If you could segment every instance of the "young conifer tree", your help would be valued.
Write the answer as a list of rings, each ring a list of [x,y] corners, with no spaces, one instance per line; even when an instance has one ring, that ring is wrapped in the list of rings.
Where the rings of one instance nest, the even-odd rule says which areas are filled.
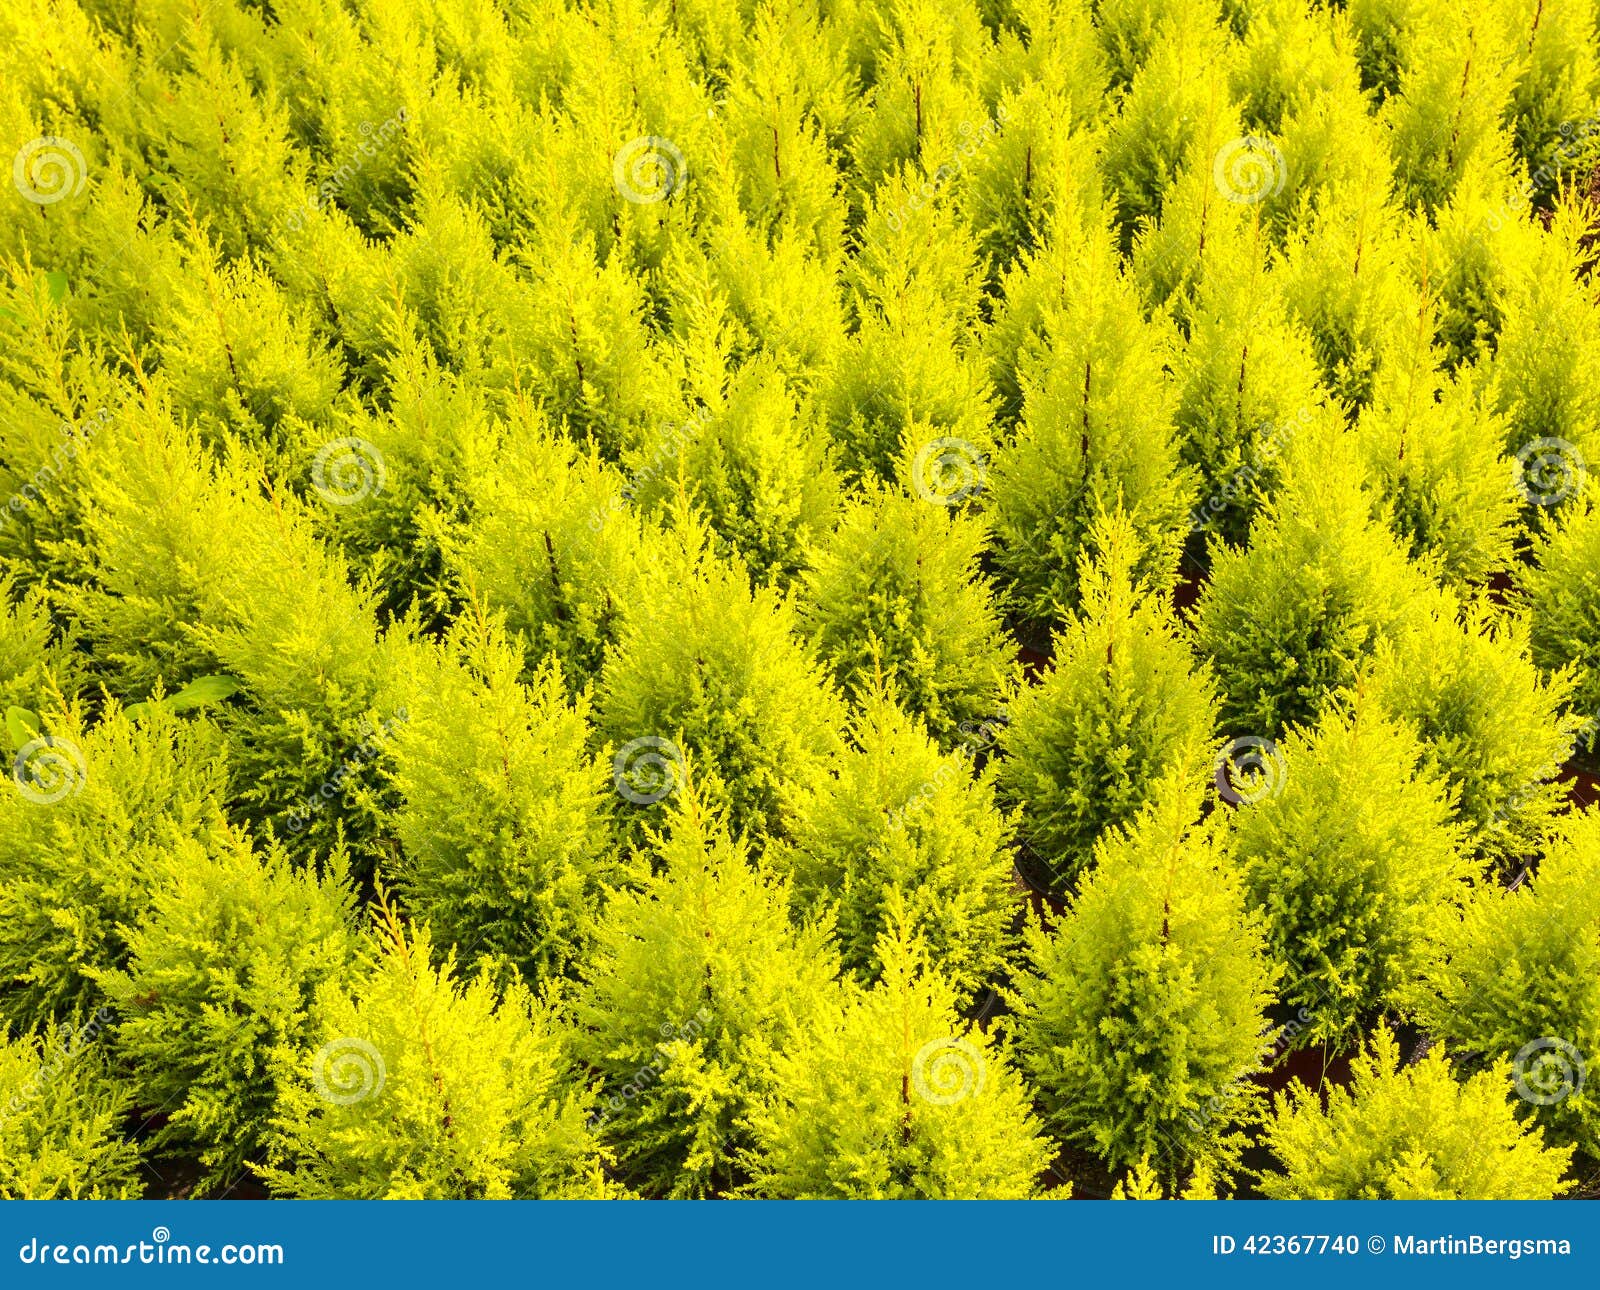
[[[76,634],[108,689],[127,701],[143,700],[160,684],[170,692],[193,676],[220,670],[216,660],[193,639],[192,626],[203,619],[192,570],[208,567],[219,532],[232,550],[242,546],[228,524],[220,524],[215,504],[213,463],[195,435],[178,425],[157,384],[128,399],[116,414],[117,434],[97,434],[96,451],[83,455],[77,488],[82,500],[84,532],[59,553],[58,609],[75,620]]]
[[[1568,674],[1546,677],[1531,659],[1528,624],[1520,615],[1495,614],[1478,602],[1459,607],[1451,596],[1440,593],[1428,613],[1377,652],[1368,679],[1373,699],[1385,713],[1412,726],[1423,745],[1423,762],[1449,786],[1456,818],[1465,830],[1464,844],[1483,860],[1514,865],[1535,854],[1564,803],[1566,789],[1557,779],[1580,723],[1562,712],[1571,690]]]
[[[1380,1026],[1371,1047],[1354,1058],[1351,1087],[1330,1086],[1325,1093],[1298,1083],[1278,1098],[1265,1140],[1281,1167],[1260,1177],[1260,1188],[1268,1199],[1497,1199],[1550,1199],[1563,1193],[1571,1148],[1545,1148],[1541,1129],[1520,1122],[1510,1098],[1510,1073],[1504,1064],[1459,1082],[1440,1047],[1433,1048],[1419,1063],[1402,1068],[1398,1043],[1390,1030]]]
[[[1163,197],[1160,221],[1142,227],[1132,246],[1129,265],[1147,309],[1170,316],[1185,339],[1189,336],[1196,320],[1196,306],[1200,285],[1213,272],[1237,272],[1232,266],[1258,258],[1268,232],[1262,203],[1233,201],[1227,183],[1227,162],[1240,150],[1240,123],[1232,112],[1218,111],[1206,115],[1190,148],[1190,161],[1176,173]],[[1245,146],[1241,152],[1250,165],[1272,159]],[[1266,179],[1269,193],[1277,173],[1269,168],[1250,180]],[[1223,182],[1219,182],[1217,160],[1221,159]]]
[[[1394,341],[1374,374],[1372,398],[1360,416],[1357,429],[1373,487],[1385,506],[1389,524],[1414,559],[1434,558],[1447,581],[1459,588],[1484,583],[1510,565],[1521,500],[1512,466],[1505,453],[1507,425],[1492,409],[1493,396],[1462,375],[1448,376],[1442,372],[1443,355],[1433,343],[1438,310],[1435,303],[1422,296],[1415,303],[1415,325],[1394,325]]]
[[[1174,395],[1166,369],[1172,358],[1170,329],[1145,320],[1134,282],[1120,267],[1109,234],[1097,229],[1057,252],[1070,268],[1038,308],[1037,322],[1018,339],[1023,351],[1016,361],[1023,408],[1016,438],[997,457],[988,511],[995,531],[996,559],[1012,609],[1029,625],[1053,625],[1078,604],[1082,591],[1076,579],[1081,553],[1092,550],[1096,521],[1113,510],[1124,510],[1138,541],[1137,571],[1157,591],[1172,586],[1192,496],[1190,478],[1180,467],[1173,425]]]
[[[829,441],[810,404],[798,401],[774,361],[757,357],[727,378],[727,387],[712,407],[698,410],[684,426],[670,425],[664,432],[644,433],[634,460],[635,500],[648,511],[679,495],[702,512],[718,537],[747,564],[757,582],[784,585],[810,562],[812,550],[831,527],[839,502],[840,488]],[[670,463],[667,469],[651,469],[665,455]]]
[[[1170,6],[1127,6],[1126,14],[1138,21],[1154,18],[1127,54],[1108,50],[1114,78],[1121,71],[1130,77],[1129,89],[1108,129],[1101,161],[1102,174],[1117,203],[1121,250],[1129,251],[1138,233],[1159,221],[1173,178],[1188,161],[1211,165],[1211,156],[1197,157],[1196,138],[1205,138],[1207,122],[1220,111],[1231,112],[1226,83],[1237,48],[1230,43],[1220,8],[1213,0],[1184,0]]]
[[[137,1198],[142,1192],[137,1148],[123,1137],[124,1122],[133,1101],[125,1085],[109,1076],[104,1048],[113,1019],[110,1009],[103,1008],[72,1026],[49,1025],[37,1033],[9,1037],[0,1033],[0,1200],[107,1199]]]
[[[1338,207],[1341,221],[1369,219],[1376,225],[1393,225],[1383,210],[1393,191],[1393,171],[1384,124],[1371,115],[1372,100],[1359,84],[1359,71],[1350,51],[1348,32],[1336,17],[1329,23],[1327,14],[1297,0],[1282,0],[1282,9],[1305,16],[1314,32],[1305,51],[1314,64],[1311,81],[1295,80],[1295,69],[1272,69],[1290,95],[1281,125],[1273,128],[1285,164],[1275,172],[1284,187],[1262,200],[1271,227],[1287,240],[1303,230],[1325,210]],[[1359,274],[1359,264],[1347,266]]]
[[[628,879],[629,863],[611,835],[610,810],[615,797],[609,763],[603,765],[590,750],[587,693],[570,701],[560,668],[551,660],[523,683],[523,650],[496,619],[469,605],[448,633],[433,681],[420,693],[396,728],[392,748],[394,783],[402,803],[393,823],[402,850],[387,869],[410,910],[444,945],[453,945],[465,964],[481,958],[514,966],[533,984],[567,973],[579,961],[596,933],[605,892]]]
[[[187,230],[188,260],[168,297],[168,313],[158,324],[153,345],[167,379],[175,411],[216,437],[228,430],[263,449],[283,445],[292,435],[320,429],[319,443],[333,437],[331,426],[345,372],[331,352],[312,335],[308,318],[293,306],[270,276],[248,259],[227,261],[192,217]]]
[[[1418,26],[1424,21],[1428,5],[1425,0],[1351,0],[1348,12],[1363,89],[1371,91],[1379,105],[1398,92],[1403,74],[1416,58]]]
[[[174,841],[169,875],[128,935],[128,966],[100,979],[118,1016],[117,1049],[142,1113],[163,1115],[150,1146],[198,1160],[201,1172],[196,1194],[213,1193],[234,1183],[263,1150],[281,1085],[301,1067],[309,1052],[311,1006],[322,983],[343,978],[353,965],[356,947],[351,894],[340,855],[321,874],[294,871],[279,847],[258,856],[244,836],[221,837],[210,848],[188,838]]]
[[[1286,122],[1311,105],[1359,88],[1359,72],[1348,41],[1348,29],[1303,0],[1266,0],[1253,9],[1240,36],[1239,57],[1233,69],[1232,87],[1245,127],[1256,134],[1278,133]]]
[[[1109,826],[1128,822],[1148,799],[1153,785],[1165,775],[1198,780],[1209,763],[1217,706],[1210,675],[1197,665],[1169,607],[1135,577],[1136,539],[1127,518],[1115,513],[1098,523],[1090,538],[1100,558],[1080,557],[1081,612],[1056,635],[1052,664],[1037,684],[1023,688],[1012,704],[999,740],[1005,754],[996,780],[1002,800],[1017,809],[1019,835],[1034,866],[1047,870],[1053,890],[1064,891],[1088,862],[1096,841]]]
[[[1481,884],[1443,940],[1447,954],[1425,964],[1412,996],[1418,1021],[1455,1051],[1495,1063],[1510,1062],[1517,1091],[1553,1140],[1575,1144],[1592,1156],[1600,1149],[1600,1104],[1591,1077],[1600,1054],[1600,812],[1592,807],[1565,816],[1531,879],[1510,890],[1498,884]]]
[[[71,580],[71,561],[62,554],[82,541],[84,524],[81,482],[86,458],[126,413],[131,402],[124,374],[106,360],[106,346],[88,336],[78,295],[85,289],[59,270],[45,272],[24,262],[0,270],[0,340],[9,355],[0,378],[0,560],[22,587]]]
[[[570,680],[595,676],[616,634],[621,607],[631,599],[642,553],[653,540],[629,503],[651,466],[631,476],[555,434],[535,407],[518,403],[495,444],[488,451],[472,454],[464,465],[464,490],[473,505],[461,528],[448,539],[447,559],[465,589],[505,615],[508,627],[526,638],[532,662],[554,653]],[[524,486],[529,478],[541,481],[537,489]]]
[[[392,802],[382,796],[382,778],[363,771],[380,752],[421,666],[421,651],[402,622],[383,633],[375,619],[376,588],[369,582],[352,588],[346,560],[315,537],[304,512],[287,497],[263,498],[242,462],[225,471],[213,496],[215,531],[208,542],[215,561],[242,542],[257,558],[210,567],[198,586],[201,614],[193,635],[226,673],[238,677],[247,703],[221,712],[238,767],[237,812],[252,824],[271,824],[301,859],[321,853],[348,840],[357,876],[367,876],[384,850]]]
[[[1236,1166],[1243,1139],[1239,1128],[1256,1117],[1259,1092],[1250,1078],[1264,1066],[1269,1028],[1265,1014],[1279,970],[1268,959],[1262,919],[1246,910],[1243,883],[1231,859],[1227,821],[1215,815],[1199,822],[1199,792],[1169,776],[1150,805],[1124,829],[1110,831],[1096,848],[1096,861],[1057,927],[1030,926],[1027,937],[1030,968],[1014,986],[1012,1028],[1020,1065],[1039,1094],[1048,1126],[1061,1140],[1085,1147],[1115,1169],[1153,1158],[1169,1182],[1197,1167],[1227,1171]]]
[[[351,392],[381,396],[388,384],[387,362],[398,346],[408,343],[433,350],[420,336],[414,307],[407,305],[404,290],[397,277],[395,243],[369,241],[349,213],[331,204],[307,212],[305,208],[285,212],[285,228],[276,231],[268,254],[276,281],[281,282],[293,301],[314,310],[320,322],[318,332],[337,342],[336,356],[342,361]],[[403,224],[405,213],[396,210],[390,228]]]
[[[835,776],[802,801],[791,842],[769,854],[790,879],[797,907],[806,911],[832,907],[842,965],[869,981],[884,970],[877,953],[894,910],[899,912],[905,934],[917,940],[931,967],[963,1002],[994,982],[1006,966],[1013,943],[1011,924],[1016,904],[1008,820],[995,808],[991,774],[975,777],[965,752],[942,752],[919,722],[900,707],[892,690],[879,682],[863,693],[850,727],[852,749],[841,758]]]
[[[1525,269],[1548,255],[1544,222],[1531,216],[1525,191],[1504,169],[1480,154],[1472,157],[1449,202],[1428,218],[1419,214],[1412,222],[1417,249],[1412,272],[1420,288],[1437,302],[1436,337],[1449,371],[1475,366],[1488,370],[1510,300]],[[1495,393],[1485,381],[1485,394]]]
[[[1417,24],[1409,60],[1399,76],[1398,93],[1384,105],[1399,195],[1407,208],[1421,205],[1429,214],[1448,202],[1465,172],[1479,156],[1497,168],[1510,168],[1510,147],[1500,123],[1508,108],[1515,77],[1514,36],[1491,6],[1458,9],[1459,21],[1423,21]]]
[[[620,272],[621,291],[613,295],[597,280],[592,256],[557,236],[530,249],[541,258],[532,274],[520,274],[508,255],[496,248],[485,214],[435,173],[424,172],[396,234],[382,246],[380,288],[368,287],[371,302],[350,310],[374,315],[369,359],[382,363],[390,353],[419,345],[441,368],[483,388],[530,388],[553,408],[615,451],[597,422],[605,421],[607,430],[626,418],[627,404],[652,387],[650,361],[627,319],[627,297],[643,290]],[[607,377],[601,354],[581,351],[595,322],[583,307],[596,299],[615,348],[636,362],[637,384],[622,391],[613,387],[614,405],[591,417],[597,386]],[[556,263],[568,273],[553,300],[527,279],[556,271]]]
[[[1266,745],[1264,775],[1244,796],[1237,818],[1236,859],[1253,907],[1262,911],[1273,956],[1287,968],[1280,999],[1307,1019],[1295,1036],[1301,1044],[1349,1045],[1366,1019],[1397,1004],[1408,980],[1438,951],[1440,936],[1467,893],[1469,878],[1478,867],[1462,847],[1462,829],[1452,820],[1453,793],[1441,775],[1424,761],[1424,749],[1411,727],[1386,717],[1366,693],[1359,689],[1346,699],[1331,701],[1315,728],[1293,730],[1280,745]]]
[[[1011,671],[1011,655],[987,581],[978,568],[988,532],[981,520],[960,510],[869,484],[818,548],[813,568],[804,576],[799,615],[841,689],[848,693],[864,687],[879,670],[893,684],[903,705],[922,720],[941,743],[949,747],[962,730],[995,714]]]
[[[1376,168],[1351,185],[1322,195],[1316,211],[1302,212],[1289,236],[1281,269],[1286,303],[1311,340],[1323,387],[1353,415],[1372,401],[1376,373],[1398,341],[1404,343],[1412,335],[1403,324],[1411,286],[1408,271],[1412,249],[1405,220],[1389,202],[1388,176]]]
[[[737,204],[760,235],[793,236],[818,260],[839,253],[848,206],[829,144],[830,121],[846,110],[849,99],[838,46],[821,35],[822,14],[804,6],[784,6],[756,12],[743,27],[743,57],[733,61],[726,94],[717,110],[726,125],[728,179],[737,189]]]
[[[1073,284],[1079,270],[1079,257],[1095,237],[1105,238],[1112,217],[1101,193],[1099,179],[1091,159],[1096,136],[1086,132],[1062,148],[1077,187],[1041,213],[1030,235],[1031,244],[999,278],[991,308],[991,322],[982,340],[997,395],[996,420],[1006,430],[1015,428],[1023,409],[1022,372],[1038,368],[1044,343],[1043,317],[1047,307],[1063,308],[1073,297]]]
[[[752,589],[744,567],[708,552],[704,525],[679,511],[672,531],[662,535],[650,573],[626,606],[617,644],[607,657],[601,681],[600,730],[617,748],[616,769],[623,779],[636,759],[666,761],[673,781],[681,781],[684,761],[689,760],[711,772],[729,810],[729,825],[754,836],[782,833],[790,823],[797,794],[817,781],[840,746],[843,708],[807,649],[796,638],[796,619],[791,599],[773,588]],[[668,795],[652,783],[628,798],[647,813]]]
[[[281,1089],[267,1164],[257,1170],[275,1192],[298,1199],[487,1199],[598,1198],[616,1192],[602,1175],[603,1156],[587,1126],[591,1097],[572,1071],[563,1030],[548,1006],[515,980],[501,993],[486,973],[463,982],[451,952],[435,967],[433,942],[425,928],[406,928],[388,907],[380,907],[363,970],[354,980],[328,981],[319,992],[311,1037],[295,1078]]]
[[[998,136],[973,149],[963,191],[963,208],[986,263],[989,295],[1007,299],[1011,293],[1001,285],[1017,262],[1045,246],[1049,229],[1070,212],[1098,211],[1102,206],[1101,181],[1093,156],[1098,137],[1091,130],[1104,83],[1086,4],[1047,5],[1034,1],[1023,21],[1031,27],[1032,45],[1011,44],[995,61],[1025,60],[1033,64],[1017,85],[1002,92],[994,116],[1005,124]]]
[[[677,405],[669,357],[663,355],[645,318],[650,306],[644,278],[615,246],[602,257],[592,237],[556,207],[516,252],[530,286],[516,292],[520,351],[506,352],[506,385],[526,373],[532,396],[566,424],[574,435],[613,461],[635,445],[646,427],[670,421]]]
[[[1031,1199],[1054,1154],[1030,1108],[1031,1095],[998,1042],[960,1020],[957,991],[921,954],[920,942],[902,926],[889,927],[874,954],[883,964],[882,979],[870,989],[844,985],[795,1044],[776,1058],[770,1095],[751,1113],[750,1191],[755,1195],[791,1199]]]
[[[1174,366],[1178,394],[1174,416],[1183,461],[1198,472],[1200,498],[1190,525],[1241,543],[1264,505],[1280,487],[1296,445],[1311,432],[1319,418],[1334,418],[1327,408],[1311,336],[1290,310],[1284,278],[1274,272],[1265,229],[1257,218],[1209,254],[1189,307],[1188,339]],[[1230,217],[1217,220],[1226,229]]]
[[[12,1026],[29,1031],[55,1017],[66,1021],[92,1007],[99,995],[95,974],[126,963],[128,932],[144,914],[162,880],[172,848],[185,838],[217,843],[227,834],[222,811],[229,779],[224,744],[213,725],[172,715],[160,705],[146,705],[139,719],[109,704],[96,725],[86,727],[80,709],[45,714],[40,728],[10,754],[10,775],[0,786],[0,1008]]]
[[[726,143],[713,137],[721,110],[697,72],[726,66],[739,27],[696,8],[681,10],[642,9],[636,22],[613,23],[609,14],[591,10],[546,11],[540,30],[533,85],[523,103],[560,100],[561,111],[511,115],[507,122],[533,120],[543,137],[538,142],[506,139],[506,149],[519,168],[517,191],[532,194],[536,203],[582,211],[588,230],[603,248],[627,247],[623,263],[643,280],[673,237],[699,220],[712,155],[726,152]],[[612,160],[627,143],[643,136],[660,136],[682,149],[663,176],[647,154],[622,153],[628,168]],[[476,105],[467,104],[457,128],[467,131]],[[494,47],[507,59],[518,44],[507,42]],[[625,188],[613,182],[613,172],[624,175]],[[625,91],[637,76],[638,94]],[[686,183],[685,164],[695,166]],[[518,31],[530,29],[518,18]]]
[[[696,293],[712,292],[725,297],[726,309],[747,339],[738,352],[748,347],[771,356],[790,375],[800,380],[826,370],[847,342],[846,313],[839,282],[845,250],[838,240],[820,248],[801,231],[781,227],[770,239],[741,220],[727,217],[707,231],[704,249],[680,243],[673,249],[691,264],[689,275]],[[674,323],[682,311],[674,307]],[[680,267],[675,259],[667,268]]]
[[[988,93],[993,81],[1025,83],[1036,82],[1069,99],[1077,123],[1081,125],[1097,120],[1104,107],[1105,91],[1110,75],[1096,25],[1096,14],[1087,0],[1016,0],[1008,5],[986,4],[985,24],[994,35],[996,46],[983,85]],[[1046,182],[1041,176],[1033,176],[1040,185]]]
[[[1348,687],[1371,652],[1418,615],[1429,585],[1425,572],[1410,563],[1394,536],[1372,516],[1374,501],[1366,488],[1354,448],[1331,413],[1325,412],[1290,445],[1283,488],[1265,507],[1245,549],[1215,548],[1212,575],[1197,606],[1197,642],[1211,661],[1222,692],[1221,719],[1226,734],[1273,739],[1292,723],[1309,724],[1329,693]]]
[[[408,121],[397,119],[412,99],[409,92],[397,103],[396,82],[372,55],[382,35],[367,27],[357,15],[325,0],[300,0],[274,12],[278,40],[251,46],[259,68],[272,68],[274,89],[289,110],[291,137],[314,150],[313,182],[338,183],[337,199],[320,207],[313,214],[334,210],[347,214],[371,234],[394,225],[413,192],[407,134],[396,131]]]
[[[217,714],[230,739],[237,814],[250,824],[271,824],[299,856],[319,855],[346,836],[358,871],[371,871],[391,804],[379,799],[374,778],[352,774],[400,705],[417,660],[403,623],[382,634],[374,614],[378,590],[369,582],[353,587],[348,561],[317,537],[313,506],[335,505],[326,495],[303,500],[267,480],[262,459],[241,447],[214,461],[155,399],[85,461],[89,542],[81,581],[67,602],[96,651],[113,666],[114,692],[143,701],[161,683],[170,691],[202,675],[236,677],[240,696]],[[326,461],[326,491],[350,505],[381,484],[381,467],[361,444],[343,444]]]
[[[1523,596],[1531,626],[1531,643],[1533,660],[1549,671],[1571,667],[1576,677],[1568,707],[1580,719],[1579,744],[1590,755],[1600,748],[1600,571],[1600,488],[1591,485],[1582,499],[1573,503],[1547,524],[1536,545],[1534,564],[1522,572]]]
[[[1222,8],[1213,0],[1143,0],[1103,12],[1093,12],[1096,38],[1101,47],[1109,85],[1113,89],[1125,89],[1163,44],[1180,39],[1187,34],[1183,25],[1191,23],[1217,24],[1224,16]]]
[[[992,391],[977,346],[981,284],[976,248],[955,204],[940,195],[924,200],[921,181],[907,172],[895,175],[873,194],[861,235],[862,249],[848,271],[857,327],[823,381],[820,397],[831,436],[840,449],[842,466],[853,476],[890,478],[900,457],[912,457],[938,441],[956,440],[981,458],[991,448]]]
[[[342,550],[359,580],[375,585],[379,595],[373,610],[383,622],[414,615],[424,627],[436,629],[456,606],[458,594],[445,558],[471,505],[466,489],[468,464],[497,451],[499,437],[491,415],[491,396],[474,382],[444,368],[423,341],[408,333],[397,338],[394,352],[384,356],[384,407],[341,412],[332,427],[298,426],[299,449],[293,472],[304,479],[308,495],[324,503],[312,513],[318,532]],[[368,462],[374,471],[370,483],[354,470],[341,478],[334,463]]]
[[[736,1182],[736,1164],[749,1141],[744,1119],[771,1088],[773,1056],[795,1041],[826,998],[838,965],[826,924],[791,925],[787,887],[751,861],[745,844],[709,804],[720,795],[690,783],[678,795],[654,844],[661,873],[641,890],[615,896],[574,1002],[576,1054],[600,1077],[601,1102],[594,1122],[616,1152],[623,1178],[648,1196],[699,1197],[725,1191]]]
[[[894,174],[913,170],[932,179],[949,157],[957,157],[962,137],[982,118],[983,105],[971,74],[988,42],[977,3],[944,4],[937,0],[889,0],[878,14],[861,9],[853,23],[875,37],[870,76],[873,108],[854,132],[851,151],[852,171],[863,193],[878,188]]]
[[[1519,463],[1518,481],[1524,499],[1541,507],[1555,507],[1575,500],[1586,476],[1600,461],[1600,289],[1589,270],[1593,260],[1593,206],[1574,194],[1558,203],[1545,233],[1537,239],[1531,255],[1510,265],[1503,322],[1491,365],[1497,409],[1505,416],[1509,427],[1506,449]],[[1562,337],[1561,345],[1549,344],[1552,334]]]
[[[1595,86],[1600,83],[1600,58],[1594,33],[1600,28],[1600,9],[1593,0],[1571,0],[1564,4],[1529,11],[1519,5],[1509,4],[1509,26],[1524,54],[1515,64],[1517,77],[1504,113],[1517,156],[1529,178],[1530,195],[1536,204],[1547,207],[1562,183],[1576,177],[1581,185],[1584,167],[1594,164],[1595,153],[1573,137],[1587,123],[1592,129],[1596,104]]]
[[[191,206],[215,228],[223,251],[231,258],[243,257],[252,247],[268,240],[278,218],[304,204],[306,163],[291,144],[289,115],[276,96],[254,93],[243,60],[230,51],[209,27],[185,34],[182,62],[171,72],[155,61],[145,69],[147,90],[110,109],[143,153],[140,169],[149,188],[174,195],[168,199],[175,206]]]

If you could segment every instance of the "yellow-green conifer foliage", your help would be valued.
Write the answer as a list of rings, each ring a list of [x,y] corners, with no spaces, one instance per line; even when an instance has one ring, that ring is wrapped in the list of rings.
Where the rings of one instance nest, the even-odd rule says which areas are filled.
[[[1401,1067],[1399,1045],[1391,1032],[1380,1027],[1371,1047],[1355,1058],[1351,1088],[1332,1088],[1325,1097],[1299,1083],[1279,1098],[1265,1138],[1279,1165],[1262,1176],[1261,1189],[1269,1199],[1498,1199],[1549,1199],[1568,1190],[1562,1179],[1571,1155],[1570,1148],[1545,1147],[1541,1130],[1519,1122],[1512,1100],[1509,1072],[1504,1064],[1459,1082],[1441,1048],[1435,1047],[1416,1065]]]

